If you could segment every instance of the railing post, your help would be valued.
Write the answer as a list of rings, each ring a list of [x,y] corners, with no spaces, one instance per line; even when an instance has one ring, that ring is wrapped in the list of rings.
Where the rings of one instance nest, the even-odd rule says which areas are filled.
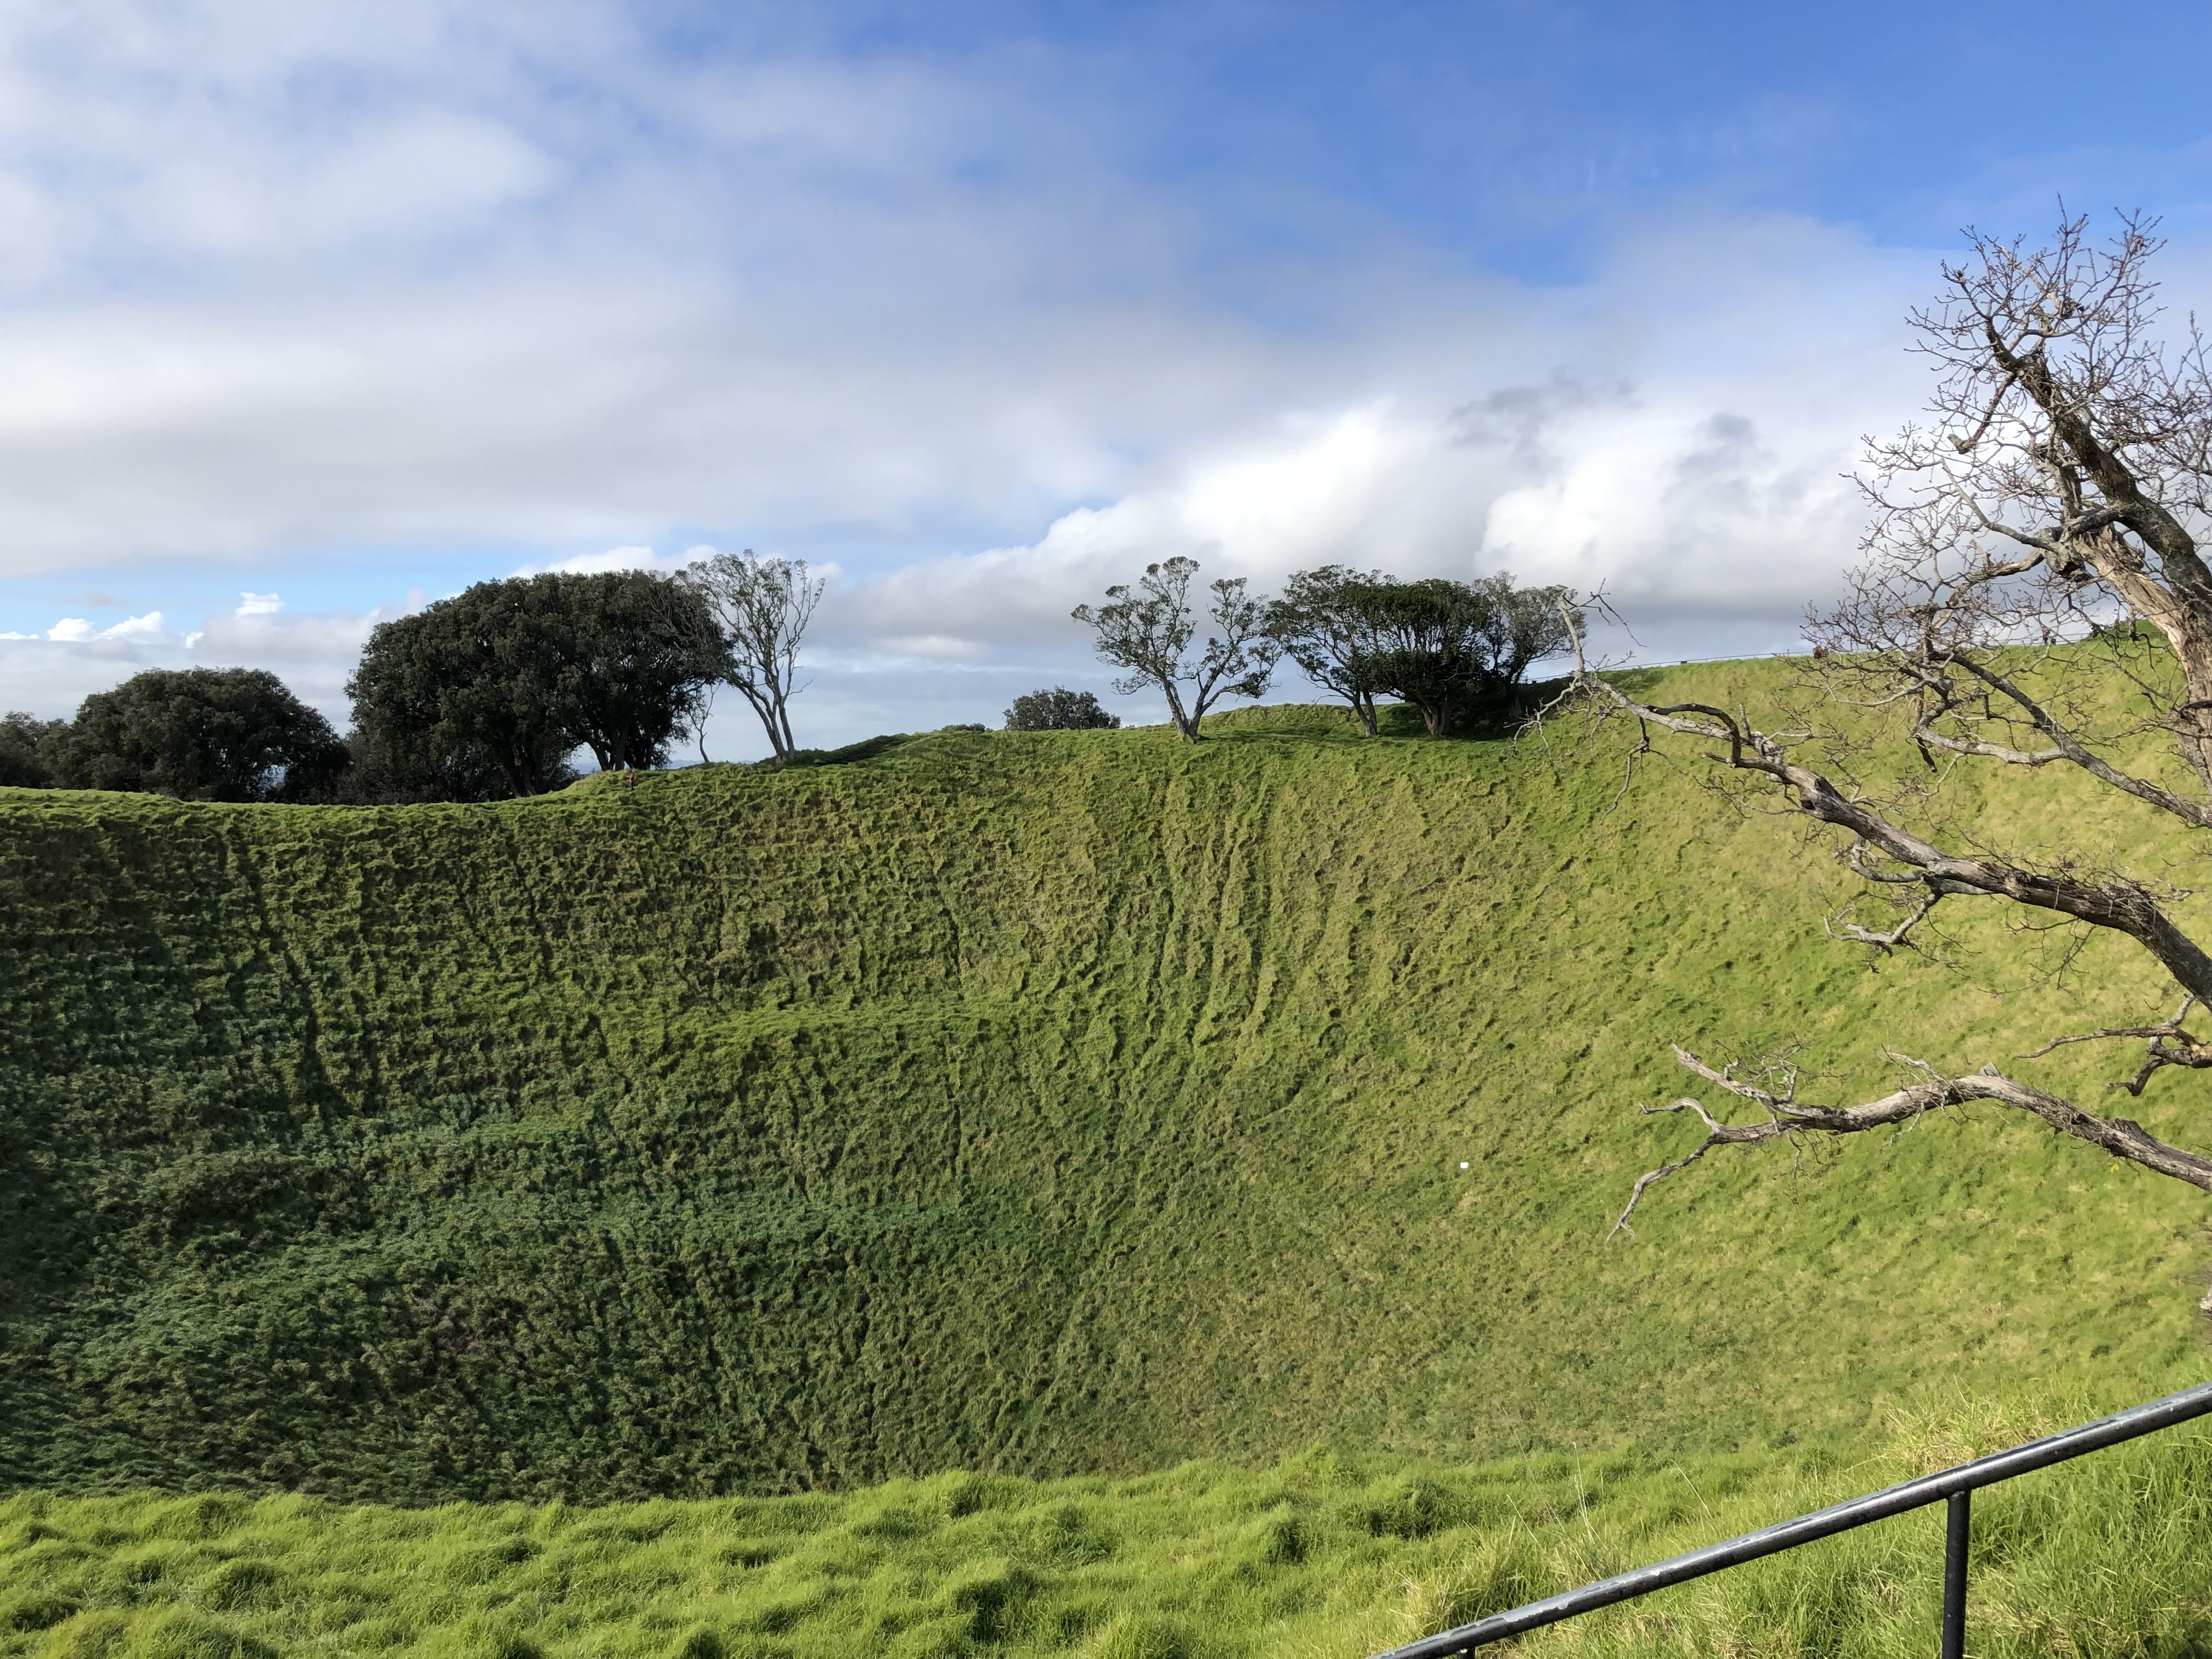
[[[1965,1609],[1970,1541],[1970,1494],[1972,1491],[2212,1413],[2212,1382],[2117,1413],[1778,1523],[1474,1621],[1377,1655],[1375,1659],[1463,1659],[1473,1650],[1878,1521],[1927,1508],[1940,1499],[1948,1504],[1941,1651],[1946,1659],[1964,1659]]]
[[[1970,1489],[1952,1493],[1947,1500],[1946,1547],[1940,1649],[1941,1659],[1965,1659],[1965,1622],[1970,1527]]]

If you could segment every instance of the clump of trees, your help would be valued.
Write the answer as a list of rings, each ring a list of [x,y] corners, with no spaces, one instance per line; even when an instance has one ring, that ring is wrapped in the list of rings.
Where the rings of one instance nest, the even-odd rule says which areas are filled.
[[[1121,724],[1120,717],[1104,710],[1095,693],[1055,686],[1019,696],[1005,713],[1005,729],[1015,731],[1118,729]]]
[[[346,748],[321,714],[301,702],[271,673],[259,670],[197,668],[143,671],[114,689],[86,698],[73,722],[40,722],[17,712],[0,722],[0,781],[32,786],[159,793],[191,800],[239,802],[325,798],[349,761]]]
[[[1577,612],[1563,586],[1520,587],[1504,572],[1469,583],[1438,578],[1411,580],[1332,565],[1294,575],[1269,611],[1269,629],[1311,680],[1349,701],[1364,733],[1375,734],[1377,696],[1392,695],[1418,709],[1431,736],[1445,736],[1469,714],[1504,702],[1535,663],[1568,650]]]
[[[48,746],[54,736],[67,728],[67,721],[42,720],[25,711],[10,711],[0,716],[0,787],[44,787],[51,786],[53,751]]]
[[[714,556],[672,577],[642,571],[546,574],[483,582],[416,613],[377,625],[347,686],[355,719],[343,739],[268,672],[242,669],[152,670],[85,701],[75,721],[41,721],[21,713],[0,718],[0,784],[155,791],[191,800],[484,801],[544,793],[574,780],[571,756],[588,748],[602,771],[661,767],[673,742],[698,733],[716,685],[735,686],[760,720],[777,764],[819,760],[795,744],[789,713],[803,637],[827,586],[802,562],[744,552]],[[1180,734],[1196,742],[1206,714],[1224,697],[1262,696],[1282,656],[1352,703],[1364,732],[1376,732],[1377,696],[1394,695],[1418,707],[1431,733],[1444,735],[1469,707],[1518,683],[1530,664],[1561,647],[1577,613],[1559,588],[1518,589],[1503,574],[1476,582],[1406,580],[1333,565],[1295,574],[1280,599],[1255,597],[1243,579],[1215,580],[1195,596],[1196,562],[1182,556],[1148,565],[1140,579],[1073,613],[1094,630],[1101,658],[1126,671],[1118,690],[1160,690]],[[1091,693],[1057,686],[1023,695],[1005,714],[1008,730],[1115,729],[1121,723]]]
[[[1376,734],[1378,697],[1392,696],[1417,708],[1431,736],[1445,736],[1473,712],[1504,702],[1535,663],[1569,649],[1581,614],[1563,586],[1520,587],[1504,572],[1470,583],[1442,579],[1409,580],[1334,564],[1294,574],[1279,599],[1266,602],[1249,594],[1244,579],[1213,581],[1207,617],[1214,626],[1203,650],[1193,650],[1200,625],[1189,597],[1197,562],[1177,557],[1148,568],[1138,584],[1109,588],[1103,606],[1078,606],[1073,616],[1093,629],[1100,659],[1129,672],[1115,687],[1126,694],[1156,687],[1165,696],[1174,724],[1187,740],[1197,741],[1203,715],[1221,696],[1263,695],[1279,658],[1288,656],[1316,684],[1347,700],[1364,734]]]
[[[480,583],[453,598],[377,626],[346,689],[353,702],[362,794],[381,799],[484,799],[542,793],[570,781],[568,756],[588,747],[603,770],[661,766],[672,740],[689,734],[706,708],[706,689],[724,677],[728,661],[708,605],[697,590],[651,573],[630,571],[591,574],[549,574]]]
[[[17,713],[0,720],[0,784],[152,791],[189,799],[369,802],[496,799],[556,789],[573,779],[570,756],[587,748],[604,770],[662,766],[674,741],[696,732],[715,684],[754,685],[789,756],[789,665],[819,586],[781,572],[783,607],[769,642],[736,626],[758,612],[731,607],[726,571],[686,581],[645,572],[543,575],[488,582],[375,629],[348,684],[355,724],[343,739],[268,672],[244,669],[149,670],[85,701],[74,721],[44,721]]]

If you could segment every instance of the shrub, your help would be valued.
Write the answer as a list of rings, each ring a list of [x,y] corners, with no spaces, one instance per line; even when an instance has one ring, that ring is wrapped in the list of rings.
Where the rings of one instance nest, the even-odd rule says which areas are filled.
[[[1094,692],[1072,690],[1063,686],[1038,690],[1018,697],[1005,714],[1006,730],[1017,731],[1118,729],[1121,723],[1120,718],[1104,710]]]

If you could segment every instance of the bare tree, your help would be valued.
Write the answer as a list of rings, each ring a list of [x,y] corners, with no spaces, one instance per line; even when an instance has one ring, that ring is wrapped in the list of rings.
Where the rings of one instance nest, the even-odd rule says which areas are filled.
[[[1200,740],[1200,723],[1212,704],[1226,695],[1256,697],[1264,694],[1281,647],[1266,631],[1267,605],[1248,594],[1245,578],[1218,580],[1210,585],[1213,599],[1207,614],[1220,630],[1194,660],[1188,656],[1199,627],[1190,605],[1189,586],[1200,567],[1190,558],[1180,556],[1147,566],[1133,592],[1127,585],[1109,587],[1104,606],[1078,605],[1072,617],[1096,630],[1098,656],[1105,662],[1131,671],[1114,684],[1125,696],[1152,684],[1163,690],[1176,729],[1188,742]]]
[[[1692,740],[1724,789],[1778,805],[1832,832],[1863,893],[1827,925],[1832,935],[1881,954],[1919,948],[1940,906],[1990,897],[2057,926],[2128,939],[2165,970],[2180,1012],[2112,1029],[2055,1036],[2034,1054],[2078,1042],[2144,1041],[2139,1070],[2112,1085],[2138,1097],[2168,1069],[2212,1067],[2212,1048],[2183,1024],[2212,994],[2212,956],[2174,920],[2172,890],[2143,873],[2003,846],[1949,786],[1963,768],[2072,769],[2197,832],[2212,829],[2212,574],[2203,552],[2212,504],[2212,376],[2192,318],[2172,345],[2155,334],[2153,223],[2128,216],[2108,244],[2092,244],[2080,219],[2065,220],[2046,249],[1970,234],[1970,257],[1944,269],[1942,297],[1911,319],[1941,377],[1929,421],[1870,447],[1862,483],[1873,509],[1864,563],[1841,605],[1812,618],[1806,702],[1783,731],[1710,703],[1642,704],[1577,659],[1576,688],[1585,706],[1636,718],[1647,746],[1658,733]],[[1695,1113],[1708,1132],[1693,1152],[1638,1180],[1617,1232],[1650,1185],[1722,1146],[1876,1130],[1953,1103],[1986,1100],[2028,1113],[2110,1155],[2212,1192],[2212,1156],[2166,1144],[2128,1118],[2100,1115],[1987,1066],[1960,1077],[1927,1068],[1887,1097],[1850,1106],[1806,1103],[1788,1066],[1714,1066],[1678,1047],[1677,1060],[1706,1084],[1758,1110],[1755,1121],[1729,1123],[1692,1098],[1645,1110]]]
[[[796,657],[806,628],[826,587],[826,579],[810,578],[805,562],[759,556],[749,549],[738,554],[722,553],[687,568],[679,579],[707,600],[728,659],[723,678],[743,694],[762,721],[776,760],[787,760],[796,749],[788,714],[788,700],[805,687],[795,681]]]

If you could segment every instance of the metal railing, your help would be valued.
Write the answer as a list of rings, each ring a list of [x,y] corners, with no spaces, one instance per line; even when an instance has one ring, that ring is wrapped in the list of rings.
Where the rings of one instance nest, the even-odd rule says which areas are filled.
[[[1963,1659],[1971,1494],[1975,1490],[2212,1413],[2211,1382],[2087,1424],[1513,1609],[1387,1651],[1374,1659],[1446,1659],[1522,1633],[1941,1501],[1948,1505],[1941,1645],[1942,1659]]]

